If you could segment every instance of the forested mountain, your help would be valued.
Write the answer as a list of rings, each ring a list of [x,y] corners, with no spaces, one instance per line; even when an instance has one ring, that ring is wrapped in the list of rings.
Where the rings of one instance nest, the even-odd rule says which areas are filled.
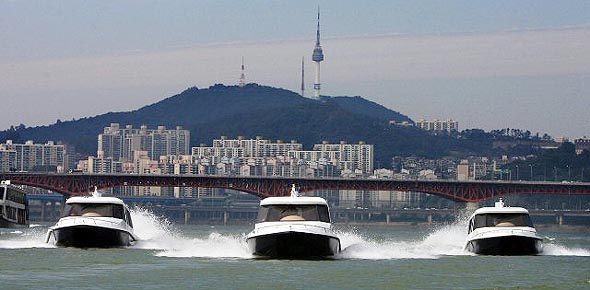
[[[213,139],[223,135],[233,138],[239,136],[250,138],[258,136],[273,140],[296,140],[304,144],[304,148],[310,148],[314,144],[324,141],[335,142],[346,141],[352,143],[360,141],[375,145],[376,162],[386,167],[391,161],[393,155],[415,155],[433,157],[439,157],[445,155],[474,153],[490,150],[491,146],[488,142],[462,140],[446,136],[432,136],[414,127],[402,127],[390,125],[389,120],[414,122],[406,116],[360,97],[324,97],[320,100],[308,99],[288,90],[252,84],[243,87],[216,85],[204,89],[190,88],[179,94],[131,112],[112,112],[92,117],[56,123],[48,126],[28,127],[21,126],[0,132],[0,142],[10,139],[17,143],[32,140],[38,143],[50,140],[63,142],[75,146],[76,151],[94,156],[97,149],[97,137],[110,122],[136,126],[147,125],[150,129],[162,125],[172,128],[179,125],[191,131],[191,145],[196,146],[202,143],[211,144]]]

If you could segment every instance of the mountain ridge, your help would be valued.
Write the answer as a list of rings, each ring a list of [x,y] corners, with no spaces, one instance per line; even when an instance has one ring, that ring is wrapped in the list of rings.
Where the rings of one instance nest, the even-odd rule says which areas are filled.
[[[255,84],[249,84],[243,87],[217,84],[204,89],[193,87],[159,101],[129,112],[111,112],[95,116],[43,126],[13,129],[0,132],[0,142],[10,139],[17,143],[32,139],[36,142],[59,141],[72,145],[83,154],[94,155],[97,149],[97,135],[103,132],[103,128],[113,123],[136,126],[147,125],[150,129],[161,125],[171,129],[180,126],[191,131],[191,147],[201,143],[208,144],[220,136],[244,136],[252,138],[258,136],[273,140],[296,140],[308,148],[323,141],[335,142],[346,141],[352,143],[361,141],[375,145],[375,157],[377,162],[388,164],[394,154],[420,154],[428,156],[438,156],[470,147],[453,138],[432,136],[414,127],[400,127],[391,125],[389,121],[414,123],[411,119],[405,115],[358,96],[353,97],[341,96],[336,97],[322,96],[320,100],[310,99],[288,90]]]

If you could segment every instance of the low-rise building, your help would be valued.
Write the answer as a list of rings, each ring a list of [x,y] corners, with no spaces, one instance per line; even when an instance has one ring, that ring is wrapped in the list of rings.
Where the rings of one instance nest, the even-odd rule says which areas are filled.
[[[590,151],[590,138],[589,138],[585,136],[584,137],[578,138],[574,140],[575,148],[577,155],[582,154],[583,150]]]
[[[441,120],[435,119],[431,121],[422,119],[416,122],[416,127],[420,128],[427,131],[438,132],[447,132],[445,133],[458,132],[459,130],[459,126],[458,122],[451,119]]]

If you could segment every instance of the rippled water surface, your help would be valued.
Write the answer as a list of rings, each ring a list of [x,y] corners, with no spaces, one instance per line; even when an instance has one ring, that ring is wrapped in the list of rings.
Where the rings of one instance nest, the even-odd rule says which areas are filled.
[[[92,249],[58,248],[44,243],[46,225],[35,225],[25,229],[0,229],[0,289],[314,289],[590,289],[590,234],[587,229],[572,231],[538,230],[546,238],[543,255],[515,257],[489,256],[476,256],[463,251],[467,227],[462,223],[424,227],[339,226],[343,252],[331,260],[277,260],[255,259],[248,253],[244,237],[252,226],[231,226],[175,225],[138,208],[133,214],[136,232],[142,240],[132,247],[116,249]]]

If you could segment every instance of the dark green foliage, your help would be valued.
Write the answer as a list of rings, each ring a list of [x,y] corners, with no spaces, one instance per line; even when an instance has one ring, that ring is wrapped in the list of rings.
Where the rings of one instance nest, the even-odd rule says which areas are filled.
[[[171,128],[179,125],[191,131],[191,144],[195,146],[202,143],[211,144],[213,139],[224,135],[235,138],[240,135],[250,138],[261,136],[268,139],[289,141],[294,140],[303,143],[306,149],[310,149],[312,145],[324,141],[335,142],[346,141],[352,143],[364,141],[375,146],[376,163],[388,168],[393,155],[415,155],[433,158],[449,155],[475,154],[491,150],[491,139],[459,139],[448,136],[432,136],[414,127],[399,127],[388,124],[390,120],[414,122],[406,116],[359,97],[323,97],[321,101],[309,99],[287,90],[250,84],[244,87],[216,85],[206,89],[190,88],[179,94],[131,112],[113,112],[79,120],[61,121],[53,125],[27,128],[23,125],[0,133],[0,142],[10,139],[17,143],[32,140],[38,143],[50,140],[61,141],[75,146],[78,152],[95,156],[97,148],[97,136],[111,123],[135,126],[146,125],[151,128],[161,125]]]
[[[390,110],[383,106],[373,102],[366,100],[359,96],[353,97],[339,97],[327,98],[327,100],[335,102],[343,109],[349,111],[357,113],[357,114],[369,117],[381,119],[386,121],[393,120],[398,122],[407,121],[414,125],[414,122],[408,117],[397,112]]]
[[[522,180],[551,181],[579,181],[590,182],[590,153],[586,150],[578,155],[575,151],[575,145],[569,142],[565,142],[558,149],[545,150],[540,152],[538,156],[524,161],[513,162],[503,167],[510,170],[515,174],[518,165],[518,179]],[[513,175],[512,178],[515,179],[517,175]]]

